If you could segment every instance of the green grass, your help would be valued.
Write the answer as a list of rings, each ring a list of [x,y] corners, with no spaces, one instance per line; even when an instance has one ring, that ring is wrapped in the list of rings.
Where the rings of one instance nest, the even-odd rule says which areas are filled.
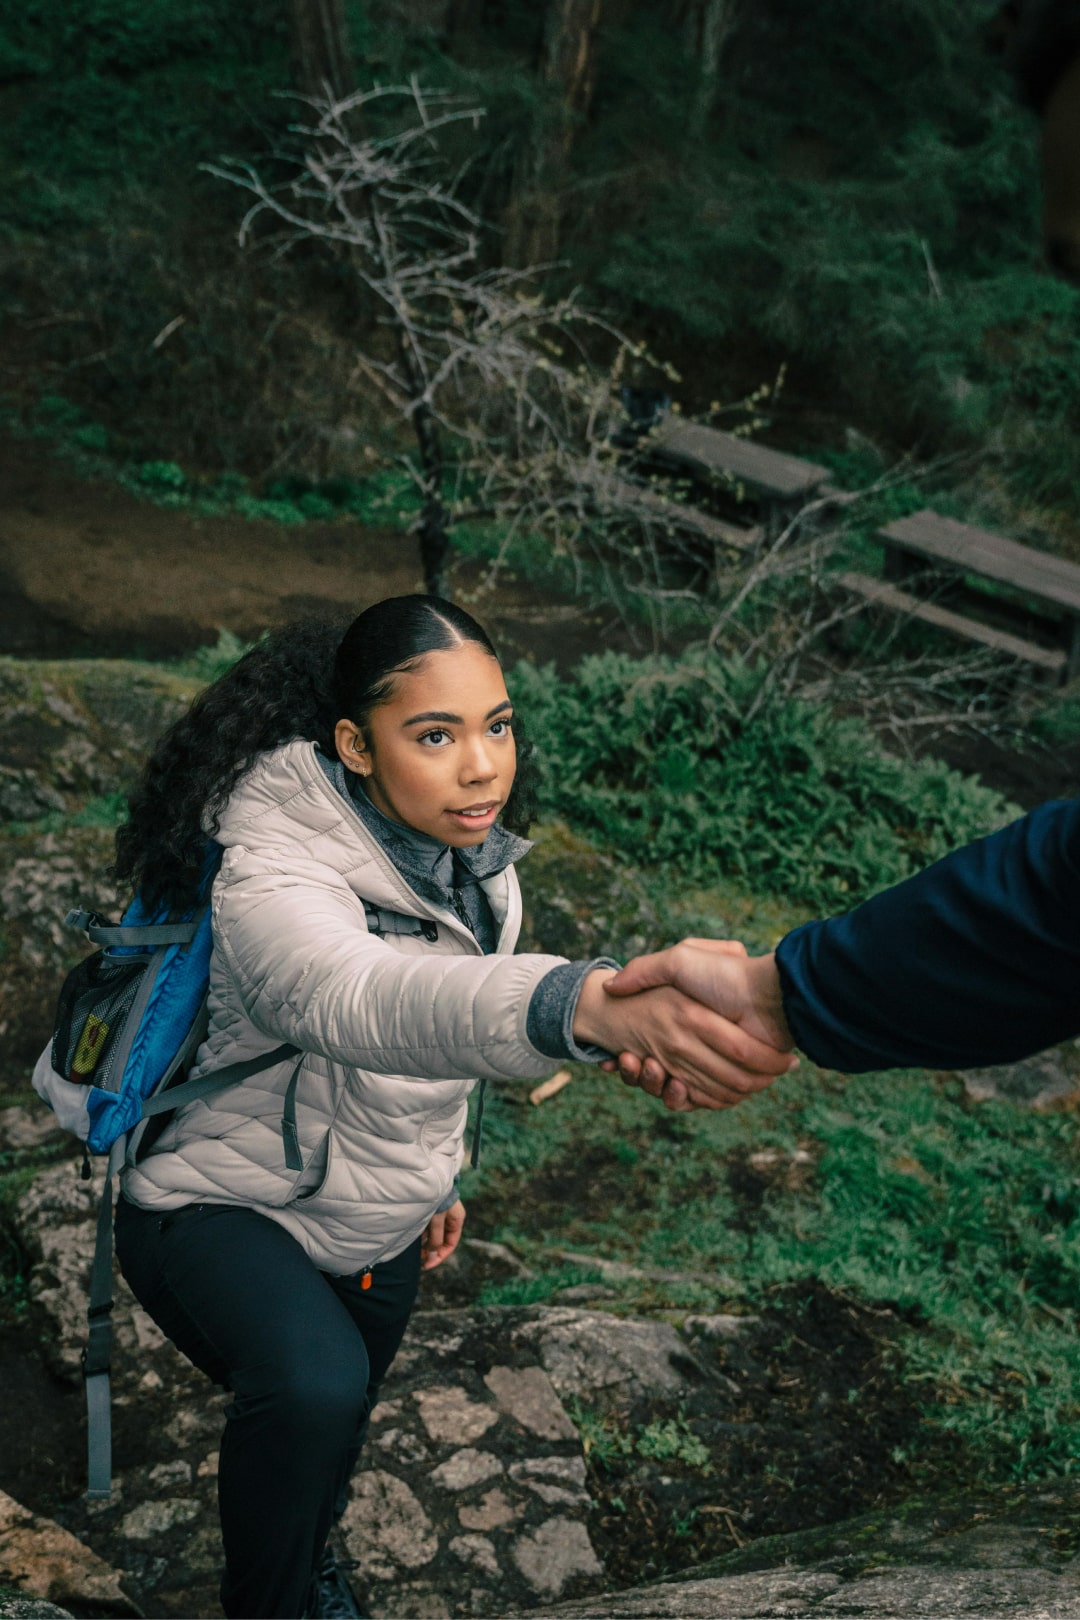
[[[551,1301],[563,1289],[602,1281],[601,1273],[597,1269],[575,1265],[570,1265],[542,1271],[531,1276],[514,1277],[504,1281],[485,1284],[479,1292],[478,1303],[482,1305],[523,1306]]]
[[[371,526],[407,528],[418,510],[419,501],[413,481],[402,467],[384,463],[364,477],[336,477],[318,480],[296,475],[275,478],[258,487],[244,474],[234,471],[202,476],[185,470],[177,462],[166,460],[134,461],[125,454],[123,444],[79,405],[58,394],[44,394],[25,412],[0,399],[0,424],[10,432],[44,441],[82,476],[114,482],[138,499],[163,508],[187,510],[204,517],[232,516],[291,525],[350,518]]]
[[[506,1214],[494,1234],[542,1265],[545,1249],[569,1245],[635,1264],[689,1271],[703,1279],[697,1287],[650,1282],[621,1288],[620,1306],[683,1308],[730,1303],[757,1309],[791,1285],[812,1277],[858,1299],[892,1306],[906,1323],[896,1347],[895,1376],[919,1387],[923,1421],[905,1459],[916,1479],[936,1480],[943,1459],[971,1479],[1026,1479],[1073,1472],[1080,1449],[1080,1359],[1076,1352],[1077,1304],[1080,1299],[1080,1184],[1072,1116],[1026,1112],[997,1103],[971,1104],[957,1082],[914,1072],[844,1080],[804,1065],[797,1075],[731,1112],[674,1117],[640,1095],[588,1070],[540,1111],[523,1109],[507,1090],[497,1091],[487,1118],[485,1165],[464,1187]],[[754,1207],[733,1186],[728,1169],[769,1148],[781,1166],[800,1148],[814,1163],[808,1179],[774,1179]]]

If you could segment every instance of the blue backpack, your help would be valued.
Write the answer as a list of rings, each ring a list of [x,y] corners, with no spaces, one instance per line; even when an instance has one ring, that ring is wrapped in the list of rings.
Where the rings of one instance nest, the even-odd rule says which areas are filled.
[[[200,908],[191,919],[177,923],[150,913],[137,895],[117,926],[90,912],[72,911],[65,920],[101,948],[82,962],[67,976],[60,994],[53,1037],[34,1070],[33,1087],[58,1116],[58,1121],[84,1143],[83,1177],[90,1179],[90,1154],[108,1155],[105,1184],[99,1209],[88,1306],[88,1337],[83,1359],[88,1415],[88,1499],[108,1498],[111,1493],[111,1425],[110,1402],[113,1181],[118,1170],[148,1150],[154,1120],[160,1125],[176,1108],[240,1082],[301,1053],[290,1044],[189,1080],[185,1078],[208,1029],[207,999],[212,938],[208,891],[221,854],[213,845]],[[298,1063],[287,1092],[283,1122],[286,1164],[301,1169],[294,1105]]]

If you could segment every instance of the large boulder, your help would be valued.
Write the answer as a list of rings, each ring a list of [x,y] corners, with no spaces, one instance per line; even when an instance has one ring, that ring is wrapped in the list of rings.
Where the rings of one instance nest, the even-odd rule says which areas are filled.
[[[0,1585],[10,1585],[27,1600],[38,1599],[40,1614],[67,1612],[51,1606],[55,1604],[75,1604],[97,1615],[138,1616],[141,1610],[121,1587],[122,1574],[103,1561],[86,1544],[54,1522],[31,1512],[0,1490]]]
[[[79,810],[90,798],[124,789],[163,730],[185,710],[200,683],[157,666],[124,660],[79,660],[27,661],[0,657],[0,823],[24,823],[54,812]]]

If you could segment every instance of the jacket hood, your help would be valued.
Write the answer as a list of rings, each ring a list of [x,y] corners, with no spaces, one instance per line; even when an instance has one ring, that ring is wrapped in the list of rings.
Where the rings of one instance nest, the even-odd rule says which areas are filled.
[[[216,840],[224,849],[256,849],[264,859],[287,858],[302,847],[305,856],[338,872],[356,894],[387,910],[424,910],[424,905],[396,868],[373,834],[367,829],[350,800],[340,794],[322,767],[316,743],[300,738],[261,756],[237,784],[220,814]]]

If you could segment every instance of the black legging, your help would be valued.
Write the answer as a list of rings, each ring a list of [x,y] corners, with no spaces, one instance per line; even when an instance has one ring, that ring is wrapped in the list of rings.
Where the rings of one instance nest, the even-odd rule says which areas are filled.
[[[116,1247],[124,1276],[139,1302],[184,1355],[232,1394],[220,1455],[219,1498],[225,1557],[222,1603],[228,1617],[298,1617],[305,1612],[314,1568],[346,1492],[382,1380],[400,1344],[416,1296],[420,1264],[420,1239],[399,1256],[374,1268],[370,1288],[362,1289],[360,1275],[339,1278],[319,1271],[297,1242],[276,1221],[232,1205],[194,1204],[161,1215],[119,1200],[116,1223]]]

